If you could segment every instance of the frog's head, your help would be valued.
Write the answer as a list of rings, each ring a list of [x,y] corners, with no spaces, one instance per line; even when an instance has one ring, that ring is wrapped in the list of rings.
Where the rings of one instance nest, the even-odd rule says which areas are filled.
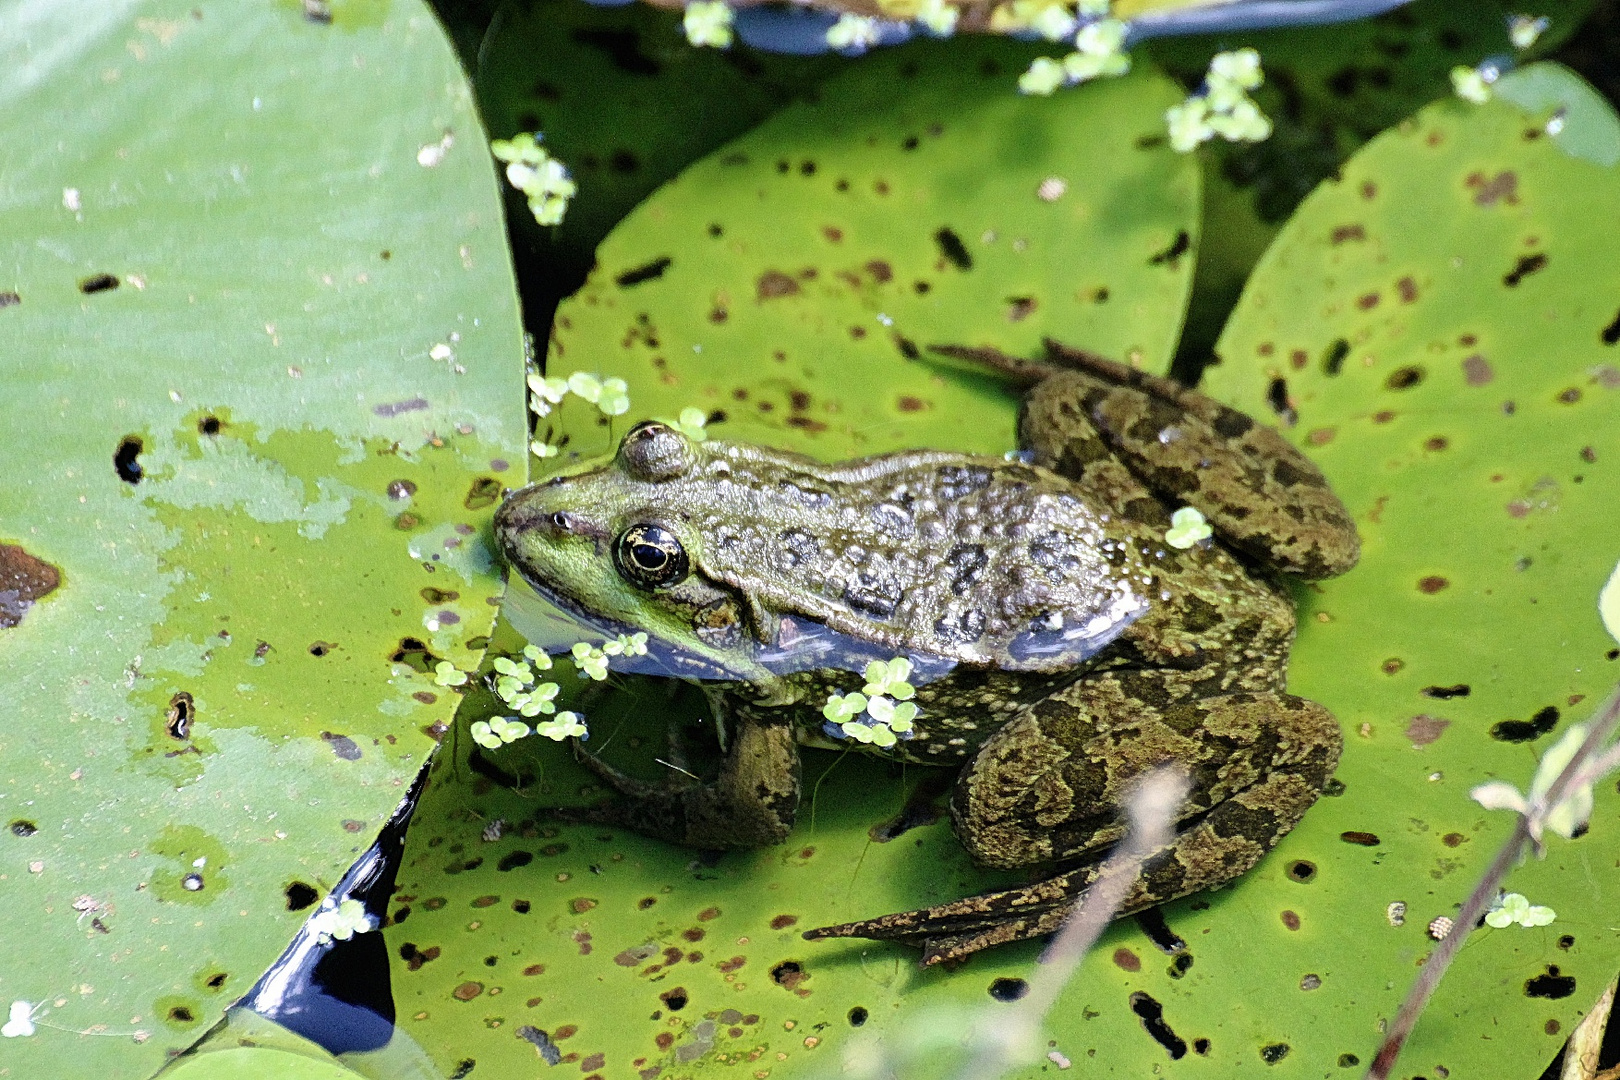
[[[511,494],[496,514],[495,533],[510,565],[548,599],[607,632],[644,631],[670,654],[669,667],[702,677],[760,681],[765,676],[753,658],[759,632],[745,598],[708,571],[704,537],[693,523],[692,500],[702,498],[702,476],[715,455],[724,456],[724,444],[697,444],[669,425],[649,420],[630,429],[612,458],[584,462]]]

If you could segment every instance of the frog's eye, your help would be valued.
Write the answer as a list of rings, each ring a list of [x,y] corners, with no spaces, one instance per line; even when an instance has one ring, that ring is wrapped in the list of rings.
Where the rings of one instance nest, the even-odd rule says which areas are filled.
[[[694,453],[690,442],[684,435],[665,424],[654,421],[645,421],[632,428],[623,439],[619,453],[619,459],[623,468],[632,478],[655,483],[674,479],[688,472],[694,462]]]
[[[651,589],[678,581],[688,575],[689,559],[678,538],[666,528],[655,524],[641,523],[626,528],[619,536],[614,547],[614,558],[621,575],[633,584],[643,588]]]

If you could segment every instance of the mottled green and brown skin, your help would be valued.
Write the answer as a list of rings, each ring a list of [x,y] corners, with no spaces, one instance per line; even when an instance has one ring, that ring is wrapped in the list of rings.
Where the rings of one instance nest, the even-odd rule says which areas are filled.
[[[1018,430],[1030,464],[918,450],[829,466],[776,450],[715,442],[694,443],[661,424],[638,425],[611,461],[581,465],[513,495],[497,517],[497,532],[512,564],[558,602],[611,625],[637,627],[683,649],[697,674],[730,679],[710,684],[729,736],[718,778],[682,786],[644,785],[587,758],[625,797],[602,817],[676,842],[704,847],[756,845],[785,839],[799,800],[798,743],[823,743],[820,709],[830,691],[858,689],[862,677],[833,667],[775,675],[759,657],[791,652],[808,627],[826,626],[883,654],[944,657],[958,666],[919,688],[915,738],[880,754],[961,768],[951,805],[957,836],[978,861],[1001,868],[1052,867],[1061,872],[1034,885],[815,931],[806,936],[892,938],[922,946],[926,964],[1054,930],[1121,832],[1117,809],[1123,788],[1148,767],[1179,761],[1194,780],[1176,842],[1151,858],[1124,907],[1129,912],[1226,882],[1247,870],[1299,821],[1337,765],[1342,736],[1323,707],[1285,692],[1285,672],[1296,619],[1280,573],[1316,579],[1348,571],[1359,555],[1355,527],[1317,469],[1273,430],[1174,383],[1051,344],[1044,363],[967,350],[946,350],[995,366],[1029,386]],[[1172,509],[1196,506],[1215,528],[1215,540],[1181,551],[1164,543]]]

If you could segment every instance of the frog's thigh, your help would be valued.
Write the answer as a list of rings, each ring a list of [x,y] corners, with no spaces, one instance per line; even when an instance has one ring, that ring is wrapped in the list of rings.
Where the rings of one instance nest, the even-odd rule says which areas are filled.
[[[1223,538],[1269,566],[1312,579],[1346,572],[1358,560],[1359,542],[1352,520],[1315,465],[1274,430],[1191,390],[1176,390],[1174,400],[1134,387],[1105,384],[1083,373],[1067,373],[1047,379],[1030,394],[1030,408],[1050,412],[1056,405],[1041,402],[1053,394],[1082,402],[1089,421],[1109,448],[1144,484],[1167,499],[1182,501],[1199,509]]]
[[[1175,842],[1195,867],[1176,896],[1242,873],[1298,821],[1336,767],[1341,740],[1337,723],[1322,706],[1295,696],[1269,693],[1237,694],[1157,707],[1142,699],[1141,687],[1152,680],[1138,675],[1130,693],[1112,675],[1088,678],[1025,710],[986,742],[957,783],[952,809],[958,836],[976,859],[990,866],[1017,867],[1097,856],[1121,837],[1118,802],[1132,779],[1157,764],[1176,760],[1191,770],[1194,788],[1180,817],[1182,826],[1198,823]],[[1165,885],[1179,855],[1164,863]],[[1212,859],[1225,869],[1211,870]]]

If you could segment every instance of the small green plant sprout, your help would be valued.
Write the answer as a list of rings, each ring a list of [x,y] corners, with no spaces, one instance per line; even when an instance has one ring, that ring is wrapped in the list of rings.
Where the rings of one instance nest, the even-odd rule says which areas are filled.
[[[548,415],[554,405],[560,404],[569,391],[568,380],[556,377],[546,377],[532,371],[527,378],[527,384],[531,392],[530,407],[535,414],[542,417]]]
[[[704,410],[691,406],[682,409],[678,419],[656,418],[660,422],[678,430],[695,442],[705,442],[709,436],[706,430],[707,416]]]
[[[1170,144],[1178,152],[1188,152],[1217,135],[1231,142],[1260,142],[1271,136],[1272,124],[1247,93],[1263,84],[1259,53],[1250,47],[1216,54],[1212,59],[1201,91],[1165,112]]]
[[[357,934],[366,933],[376,928],[376,920],[368,914],[360,901],[350,898],[334,905],[329,896],[318,912],[310,919],[310,928],[315,932],[320,943],[327,944],[334,940],[348,940]]]
[[[507,163],[506,174],[509,183],[527,196],[529,208],[539,225],[556,225],[562,222],[569,201],[577,192],[577,186],[562,163],[549,155],[539,144],[539,136],[532,133],[519,133],[509,140],[493,140],[490,145],[492,154],[499,160]]]
[[[608,656],[603,649],[586,642],[577,642],[570,649],[579,677],[588,677],[596,681],[606,681],[608,669]]]
[[[609,416],[621,415],[629,410],[628,386],[624,379],[613,377],[603,379],[592,373],[576,371],[567,378],[568,389],[577,396],[596,405],[603,414]]]
[[[1524,50],[1531,48],[1550,25],[1550,20],[1544,16],[1538,17],[1521,14],[1507,17],[1509,42],[1517,49]]]
[[[523,717],[532,718],[541,714],[550,714],[556,711],[555,700],[560,692],[559,684],[547,681],[531,687],[537,676],[527,662],[514,661],[511,657],[498,657],[492,662],[496,672],[495,689],[499,697]],[[532,649],[545,660],[541,670],[549,669],[552,664],[550,657],[531,645],[524,650]]]
[[[1177,509],[1172,515],[1170,528],[1166,531],[1165,540],[1171,547],[1186,550],[1212,537],[1212,529],[1203,514],[1194,507],[1187,506]]]
[[[513,717],[496,716],[487,721],[475,721],[469,729],[475,742],[487,749],[493,750],[527,736],[531,730],[528,724],[522,722]]]
[[[959,17],[958,8],[944,0],[923,0],[915,15],[915,21],[935,37],[947,37],[953,34]]]
[[[1076,50],[1058,61],[1048,57],[1037,58],[1019,80],[1019,90],[1026,95],[1048,96],[1061,86],[1072,86],[1097,78],[1123,75],[1130,70],[1130,57],[1122,50],[1128,28],[1121,20],[1104,18],[1089,23],[1080,28],[1074,39]]]
[[[840,50],[863,51],[879,41],[879,19],[845,12],[826,32],[825,39],[830,48]]]
[[[918,707],[911,699],[916,691],[908,681],[913,666],[908,659],[897,657],[887,661],[872,661],[866,666],[864,692],[830,694],[822,710],[826,723],[823,730],[834,739],[846,738],[883,747],[893,746],[900,737],[911,738]]]
[[[560,742],[570,737],[582,739],[588,738],[588,729],[579,715],[571,711],[559,712],[552,720],[538,726],[535,731],[539,735]]]
[[[446,688],[465,685],[469,680],[466,673],[458,669],[449,661],[440,661],[435,667],[435,674],[434,681],[436,685]]]
[[[873,661],[868,664],[864,672],[867,682],[863,688],[866,694],[874,696],[885,695],[901,701],[914,697],[914,687],[908,681],[913,665],[907,658],[895,657],[888,661]]]
[[[1556,912],[1549,907],[1530,904],[1526,897],[1517,893],[1501,894],[1485,916],[1486,925],[1496,928],[1504,928],[1515,923],[1527,928],[1549,925],[1556,920]]]
[[[553,661],[550,655],[538,646],[531,643],[524,646],[522,654],[537,672],[549,670],[553,667]]]
[[[1475,67],[1457,66],[1451,69],[1450,77],[1454,93],[1457,97],[1475,104],[1482,104],[1490,100],[1492,93],[1491,86],[1499,76],[1501,70],[1494,64],[1488,61]]]
[[[732,10],[721,0],[696,0],[686,6],[683,21],[683,29],[689,43],[695,47],[729,48],[734,39]]]
[[[10,1004],[8,1021],[0,1029],[0,1036],[7,1038],[26,1037],[33,1036],[36,1032],[36,1027],[33,1021],[34,1015],[39,1007],[25,1000],[15,1000]]]
[[[613,640],[604,643],[600,648],[605,656],[622,656],[631,657],[647,655],[648,634],[639,631],[632,634],[620,634]]]
[[[1528,833],[1538,853],[1544,855],[1542,840],[1543,830],[1549,830],[1569,839],[1589,821],[1593,808],[1592,777],[1583,783],[1574,784],[1556,806],[1547,806],[1546,797],[1554,782],[1580,749],[1587,735],[1587,725],[1576,724],[1570,726],[1559,740],[1543,754],[1528,795],[1522,793],[1510,783],[1498,780],[1479,785],[1471,790],[1470,797],[1487,809],[1510,809],[1526,817]]]

